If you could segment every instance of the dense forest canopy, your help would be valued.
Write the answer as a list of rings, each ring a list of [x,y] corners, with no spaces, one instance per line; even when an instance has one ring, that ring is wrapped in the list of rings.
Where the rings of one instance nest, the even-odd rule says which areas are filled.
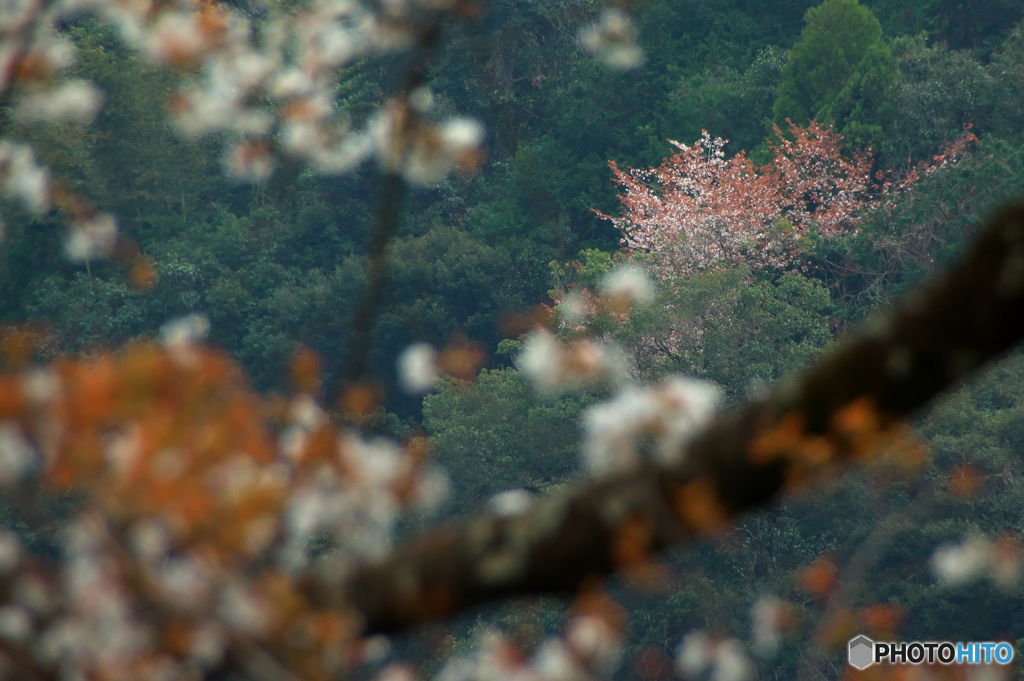
[[[647,0],[606,7],[595,0],[427,0],[361,3],[238,1],[223,3],[13,2],[0,7],[0,479],[26,481],[2,496],[0,671],[46,678],[441,678],[775,679],[848,676],[845,642],[859,632],[884,640],[1024,641],[1021,526],[1024,437],[1024,360],[1016,352],[920,411],[874,464],[826,475],[687,548],[649,561],[649,527],[624,521],[613,562],[627,577],[587,587],[573,602],[543,598],[507,601],[401,637],[359,640],[358,616],[303,600],[296,587],[307,568],[381,556],[429,527],[486,509],[513,518],[548,496],[650,462],[669,466],[715,410],[738,409],[839,348],[860,324],[892,310],[913,288],[953,267],[986,219],[1024,194],[1024,10],[1018,2]],[[286,55],[280,68],[232,58],[223,47],[251,36],[259,51]],[[372,38],[332,44],[331,27]],[[978,677],[978,670],[934,667],[930,673]],[[117,626],[84,612],[115,609]],[[1007,679],[1017,670],[993,665],[983,673]]]

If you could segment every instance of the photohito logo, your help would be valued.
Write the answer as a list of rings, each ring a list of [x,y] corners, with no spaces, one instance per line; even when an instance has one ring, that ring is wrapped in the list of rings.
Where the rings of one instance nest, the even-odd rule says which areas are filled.
[[[875,642],[862,634],[848,641],[848,664],[861,671],[872,664],[887,663],[917,664],[938,662],[942,664],[1009,664],[1014,658],[1014,648],[1007,642],[977,642],[963,643],[941,642]]]

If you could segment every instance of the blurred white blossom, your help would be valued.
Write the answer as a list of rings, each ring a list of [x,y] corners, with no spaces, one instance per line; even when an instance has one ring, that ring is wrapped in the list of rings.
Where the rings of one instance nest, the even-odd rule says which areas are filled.
[[[214,566],[202,559],[194,556],[186,555],[169,558],[159,565],[154,575],[155,580],[168,604],[180,612],[189,613],[200,613],[207,605],[213,589],[215,570]]]
[[[28,609],[31,613],[41,616],[49,615],[54,610],[56,598],[50,586],[39,576],[33,573],[29,573],[21,576],[15,581],[13,591],[14,601]]]
[[[563,349],[557,338],[547,330],[541,329],[530,334],[526,341],[523,349],[516,359],[517,368],[539,387],[550,389],[555,387],[562,372],[563,356]]]
[[[763,657],[772,657],[777,654],[781,643],[780,625],[784,607],[783,603],[778,597],[771,595],[766,595],[758,598],[751,608],[752,630],[752,648],[755,653]]]
[[[27,210],[40,215],[50,208],[50,175],[48,171],[37,164],[35,154],[29,145],[0,138],[0,194],[6,198],[20,200]]]
[[[165,347],[172,348],[187,345],[193,345],[203,342],[209,333],[210,329],[210,323],[206,315],[199,313],[191,313],[172,320],[164,324],[160,330],[161,339]]]
[[[585,291],[573,291],[559,304],[557,308],[560,315],[560,320],[564,325],[574,326],[578,325],[585,321],[588,315],[596,311],[597,307],[592,295]]]
[[[218,614],[221,620],[234,629],[248,635],[258,635],[268,627],[271,621],[271,606],[240,580],[235,580],[227,583],[220,591],[219,595]]]
[[[408,394],[419,394],[427,392],[434,388],[441,375],[437,363],[437,354],[433,347],[426,343],[416,343],[407,347],[399,356],[397,360],[397,366],[399,382],[401,389]]]
[[[484,127],[475,118],[455,117],[436,125],[419,118],[414,109],[399,102],[390,102],[370,121],[369,130],[379,165],[386,170],[399,173],[411,184],[428,185],[439,181],[457,167],[468,169],[477,164],[479,146],[484,139]]]
[[[601,280],[599,289],[602,294],[613,299],[622,299],[630,303],[643,304],[649,303],[653,299],[654,291],[653,283],[644,270],[636,265],[628,264],[616,268],[605,275]]]
[[[0,34],[5,33],[14,33],[24,26],[38,6],[38,0],[0,0]]]
[[[745,681],[753,677],[755,670],[742,644],[738,641],[728,638],[717,646],[715,652],[714,670],[712,676],[712,681]]]
[[[741,643],[732,638],[714,642],[705,632],[695,631],[686,635],[680,644],[677,654],[677,669],[683,677],[691,679],[703,676],[710,668],[712,681],[746,681],[754,675],[754,667]]]
[[[191,313],[167,322],[160,328],[160,336],[162,344],[166,347],[175,361],[182,366],[194,366],[198,360],[197,346],[205,340],[210,330],[210,324],[207,316],[200,313]]]
[[[12,642],[21,643],[26,641],[32,634],[32,619],[29,613],[22,607],[15,605],[7,605],[0,608],[0,637]]]
[[[942,546],[934,551],[930,560],[930,568],[935,576],[940,582],[949,586],[955,586],[972,582],[981,577],[988,566],[992,549],[991,544],[987,539],[979,536],[972,536],[959,544]]]
[[[411,107],[419,113],[425,113],[433,108],[435,101],[433,94],[429,87],[421,86],[414,89],[409,95],[408,100]]]
[[[451,487],[450,479],[443,469],[437,466],[428,466],[419,474],[418,483],[414,492],[415,510],[422,514],[427,516],[436,514],[447,499],[450,493]]]
[[[116,222],[112,214],[106,213],[100,213],[89,219],[76,221],[71,227],[65,243],[65,249],[67,257],[74,262],[85,262],[107,257],[112,254],[117,242],[118,232]]]
[[[47,403],[58,395],[61,390],[61,382],[59,377],[52,369],[35,367],[26,372],[19,382],[22,394],[33,406],[39,406]]]
[[[17,423],[10,421],[0,422],[0,485],[8,485],[19,481],[26,473],[34,458],[34,451],[31,445],[25,437]]]
[[[171,546],[171,537],[165,523],[155,518],[146,518],[136,522],[132,527],[129,533],[129,537],[133,551],[138,558],[146,564],[156,564],[165,558]]]
[[[387,636],[381,635],[374,635],[363,640],[362,651],[362,661],[371,664],[383,661],[391,651],[392,647],[391,641]]]
[[[328,416],[313,397],[307,393],[301,393],[292,399],[289,410],[289,417],[291,422],[309,431],[316,431],[328,422]]]
[[[653,435],[658,445],[655,454],[661,464],[677,463],[685,453],[686,444],[711,420],[720,399],[720,390],[710,383],[682,377],[670,377],[658,385],[649,387],[627,386],[611,399],[588,408],[583,416],[585,434],[583,446],[584,464],[593,475],[611,474],[636,465],[639,457],[637,446],[640,435]]]
[[[261,140],[242,140],[227,150],[224,160],[225,170],[229,176],[242,182],[251,183],[261,183],[269,179],[275,168],[275,162],[270,153],[268,146]]]
[[[189,651],[190,658],[202,669],[213,669],[220,663],[228,643],[227,636],[223,627],[213,621],[206,621],[196,628],[193,634]]]
[[[598,21],[582,29],[579,38],[581,44],[588,53],[609,68],[614,70],[625,71],[639,66],[643,60],[643,52],[636,43],[637,33],[628,15],[618,8],[608,8],[603,11]]]
[[[99,89],[87,81],[79,80],[72,80],[47,91],[29,94],[20,102],[15,115],[21,120],[31,122],[36,121],[59,122],[65,121],[92,122],[103,103],[103,94]]]
[[[534,495],[526,490],[520,489],[515,489],[502,492],[492,497],[488,503],[489,509],[494,513],[500,516],[514,516],[523,514],[534,504]]]
[[[582,659],[586,661],[591,669],[604,675],[611,674],[621,654],[620,637],[604,617],[584,614],[574,618],[567,627],[565,639],[573,651]]]
[[[344,173],[356,167],[372,154],[373,150],[370,139],[366,134],[352,132],[344,125],[325,126],[314,121],[296,120],[289,122],[284,126],[282,136],[282,145],[289,153],[307,159],[317,171],[332,174]]]
[[[361,559],[380,557],[391,547],[393,527],[405,505],[426,514],[435,511],[447,496],[449,488],[447,477],[434,466],[415,463],[397,443],[383,438],[368,440],[352,432],[343,432],[338,438],[336,446],[338,468],[325,464],[316,469],[312,475],[290,487],[284,515],[285,544],[279,555],[282,566],[289,570],[301,569],[307,561],[306,546],[313,537],[326,532],[334,540],[334,558]]]
[[[279,450],[286,460],[297,463],[301,460],[305,453],[305,449],[311,434],[316,432],[328,422],[327,414],[314,398],[307,393],[301,393],[293,398],[290,405],[288,414],[291,425],[284,429],[279,438]]]
[[[0,576],[5,576],[10,574],[16,568],[20,561],[22,552],[21,545],[17,537],[12,532],[5,530],[0,530]]]
[[[687,634],[683,639],[677,651],[677,668],[684,677],[691,678],[701,675],[711,665],[714,649],[710,637],[702,631],[694,631]]]
[[[969,584],[987,575],[999,586],[1003,588],[1014,587],[1020,580],[1022,571],[1021,554],[1015,542],[1003,541],[995,544],[985,537],[978,535],[971,535],[958,544],[950,544],[941,546],[934,551],[929,562],[929,567],[937,580],[947,586],[957,586]]]
[[[613,672],[621,653],[621,635],[601,616],[590,614],[581,614],[568,622],[564,638],[552,637],[540,643],[531,657],[524,659],[509,640],[500,632],[491,629],[478,635],[471,656],[451,656],[432,681],[591,681],[596,678],[607,677]]]
[[[518,369],[525,374],[538,390],[547,393],[566,387],[573,387],[603,380],[616,385],[623,383],[628,377],[624,355],[613,345],[585,339],[565,344],[546,329],[539,329],[530,333],[526,340],[522,351],[516,358],[515,362]]]

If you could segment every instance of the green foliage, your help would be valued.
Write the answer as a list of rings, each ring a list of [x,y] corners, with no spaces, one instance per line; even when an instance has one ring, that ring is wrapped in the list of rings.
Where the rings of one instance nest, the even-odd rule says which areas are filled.
[[[554,260],[549,263],[550,273],[555,287],[547,293],[554,300],[559,300],[564,298],[570,290],[578,287],[592,289],[597,287],[601,279],[613,266],[613,259],[612,254],[596,249],[583,249],[578,255],[578,259],[563,266]]]
[[[895,109],[890,100],[894,74],[895,61],[887,44],[879,42],[870,46],[843,88],[834,99],[820,110],[818,120],[832,124],[841,131],[847,144],[860,148],[868,147],[877,148],[885,138],[883,129],[890,125]]]
[[[699,137],[703,129],[730,141],[729,148],[735,151],[755,149],[762,146],[764,129],[772,117],[774,104],[782,77],[782,69],[788,58],[786,51],[774,46],[769,46],[760,51],[744,72],[724,66],[710,67],[703,73],[695,74],[681,82],[678,88],[669,94],[666,115],[667,124],[672,128],[671,138],[687,143]]]
[[[733,401],[745,397],[751,387],[770,384],[786,373],[797,370],[819,356],[833,338],[828,315],[832,306],[830,292],[817,281],[795,274],[785,274],[773,280],[756,280],[747,268],[710,271],[673,283],[673,288],[661,292],[657,303],[636,312],[627,327],[615,333],[639,360],[639,368],[644,375],[655,376],[670,372],[695,374],[718,382]],[[666,345],[649,347],[651,338],[667,339],[675,330],[679,335],[675,347]]]
[[[974,123],[976,131],[986,128],[991,114],[988,93],[992,79],[985,71],[984,65],[970,52],[951,50],[939,42],[929,46],[924,33],[894,38],[890,44],[896,63],[897,77],[892,89],[894,111],[881,144],[876,146],[886,167],[906,168],[909,163],[928,158],[961,136],[967,123]]]
[[[996,49],[1008,33],[1021,18],[1020,5],[1016,0],[977,0],[967,3],[956,0],[864,0],[881,20],[887,35],[892,36],[925,32],[929,40],[947,45],[954,50],[974,50],[986,57]]]
[[[590,394],[567,394],[550,403],[540,401],[527,381],[515,369],[483,370],[473,383],[449,380],[435,393],[426,397],[423,404],[424,423],[432,438],[434,458],[453,474],[454,494],[452,513],[461,514],[468,512],[496,494],[509,489],[525,488],[540,491],[565,481],[578,471],[579,416],[582,410],[597,399]]]
[[[1024,195],[1024,151],[1018,143],[989,136],[981,139],[976,151],[952,167],[925,177],[890,211],[880,211],[863,221],[859,233],[832,249],[818,251],[824,278],[833,280],[838,316],[847,322],[861,321],[874,309],[888,306],[928,276],[936,274],[952,264],[965,247],[985,217],[1003,206],[1009,198]]]
[[[786,130],[786,119],[803,126],[809,120],[832,124],[850,141],[859,144],[880,140],[883,127],[893,113],[887,97],[894,73],[894,62],[889,48],[881,39],[881,25],[870,9],[859,4],[857,0],[827,0],[819,6],[808,10],[805,16],[806,26],[782,70],[782,81],[774,108],[774,123]]]
[[[988,94],[991,110],[990,118],[986,121],[988,130],[1010,139],[1014,139],[1019,143],[1024,135],[1024,25],[1017,23],[1005,41],[993,55],[986,74],[989,78],[990,87]]]

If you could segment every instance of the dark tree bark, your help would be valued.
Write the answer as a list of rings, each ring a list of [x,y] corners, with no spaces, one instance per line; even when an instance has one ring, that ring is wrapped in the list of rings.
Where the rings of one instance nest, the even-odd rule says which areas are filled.
[[[574,591],[594,578],[636,566],[638,556],[648,556],[703,532],[713,532],[741,512],[763,505],[779,493],[846,462],[868,456],[905,429],[901,420],[986,362],[1001,355],[1024,335],[1024,208],[1017,207],[991,220],[964,261],[947,275],[908,299],[896,312],[868,323],[859,337],[802,376],[783,382],[773,394],[714,421],[689,447],[680,464],[669,467],[648,466],[621,476],[584,484],[563,495],[540,500],[525,514],[513,517],[481,516],[430,532],[376,563],[362,565],[343,582],[311,577],[304,586],[313,603],[321,607],[352,605],[365,616],[366,632],[391,632],[495,599],[516,595]]]

